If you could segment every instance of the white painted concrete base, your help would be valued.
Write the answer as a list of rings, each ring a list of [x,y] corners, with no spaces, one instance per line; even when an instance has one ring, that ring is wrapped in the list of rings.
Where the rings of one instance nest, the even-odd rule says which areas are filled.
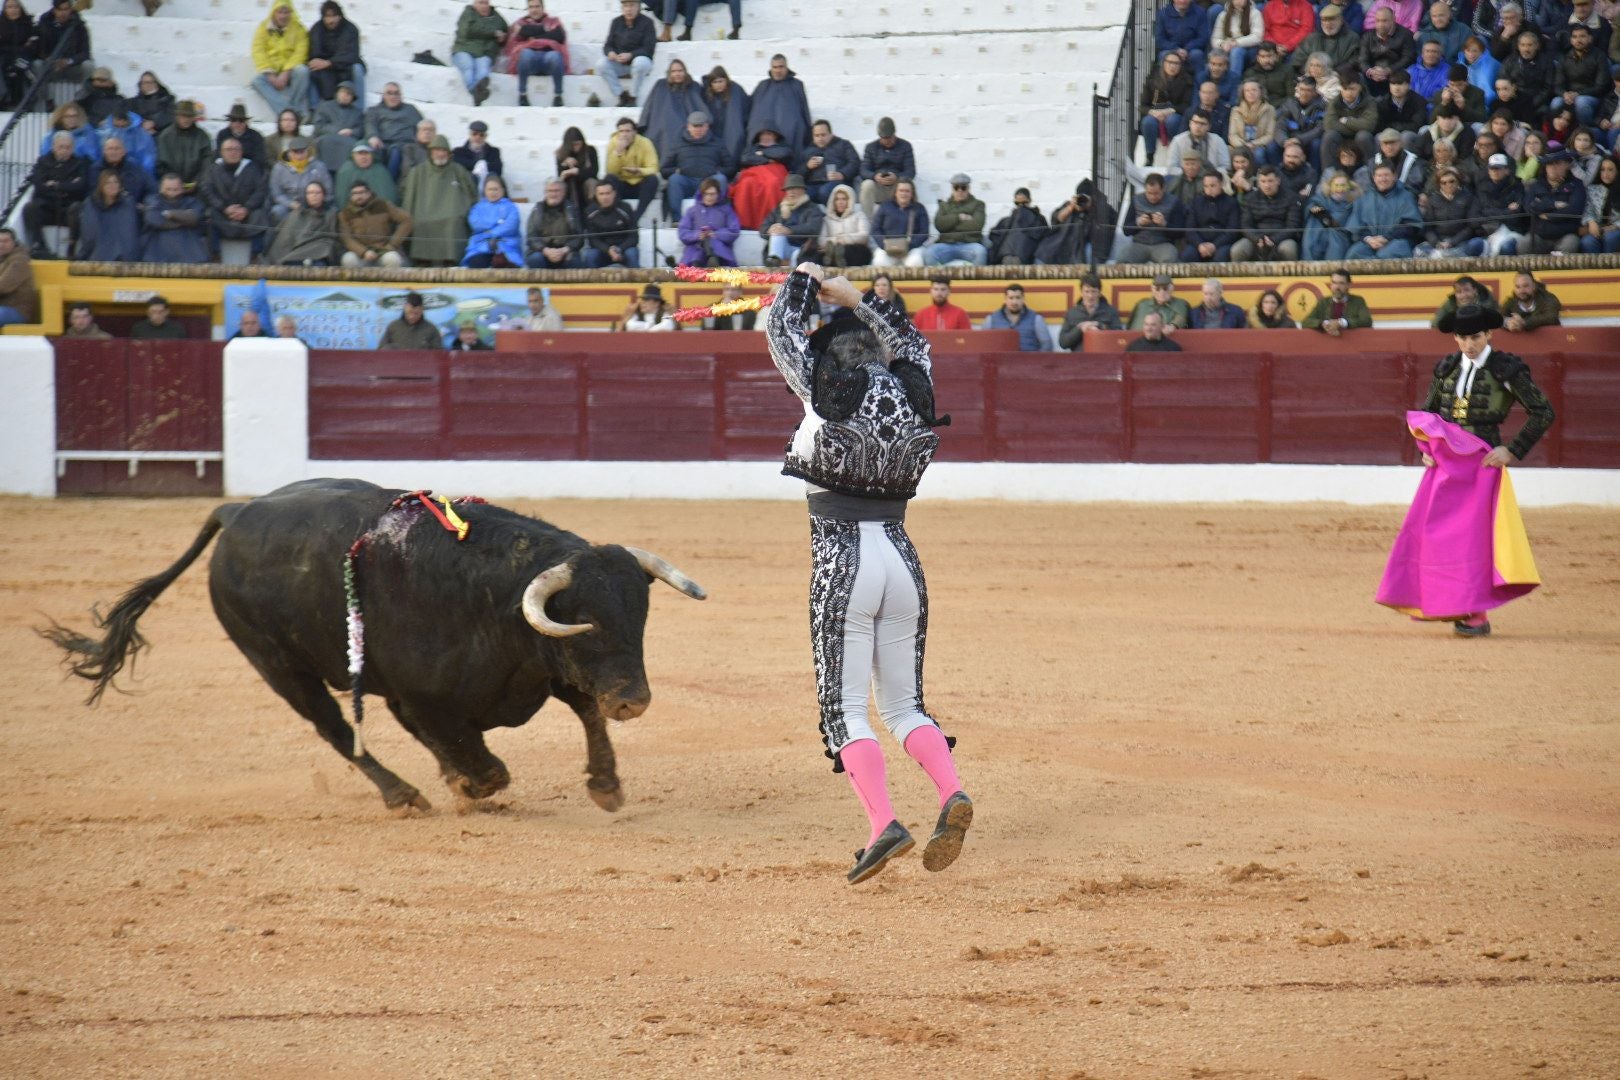
[[[56,421],[54,375],[54,351],[46,337],[0,337],[0,493],[48,497],[55,495]]]

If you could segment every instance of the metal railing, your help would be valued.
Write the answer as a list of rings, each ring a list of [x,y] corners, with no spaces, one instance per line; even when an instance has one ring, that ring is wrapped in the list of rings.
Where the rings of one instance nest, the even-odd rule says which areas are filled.
[[[56,46],[40,68],[40,74],[27,89],[0,133],[0,207],[0,223],[7,222],[28,189],[30,174],[39,155],[39,148],[50,126],[51,103],[49,97],[52,78],[49,73],[71,41],[72,35],[62,34]]]

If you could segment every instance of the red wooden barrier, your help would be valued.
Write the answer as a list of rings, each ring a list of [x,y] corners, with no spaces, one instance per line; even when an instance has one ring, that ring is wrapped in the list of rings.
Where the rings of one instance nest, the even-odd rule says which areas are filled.
[[[1227,352],[1248,353],[1261,352],[1349,357],[1364,353],[1407,352],[1436,359],[1456,349],[1453,337],[1428,329],[1372,329],[1351,330],[1337,338],[1313,330],[1177,330],[1173,337],[1186,351],[1210,354]],[[1527,357],[1565,351],[1604,353],[1620,358],[1620,327],[1567,327],[1559,326],[1518,333],[1498,331],[1492,339],[1496,347]],[[1123,352],[1127,344],[1141,335],[1136,331],[1088,333],[1082,342],[1085,354]]]

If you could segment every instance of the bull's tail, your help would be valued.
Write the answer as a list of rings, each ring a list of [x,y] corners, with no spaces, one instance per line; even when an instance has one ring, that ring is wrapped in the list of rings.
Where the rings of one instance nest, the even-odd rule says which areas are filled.
[[[92,705],[97,703],[116,675],[128,664],[133,665],[135,658],[148,643],[137,627],[138,620],[156,598],[194,562],[215,536],[238,513],[241,503],[217,507],[186,552],[166,570],[136,584],[121,597],[110,613],[103,617],[97,607],[90,612],[97,628],[105,632],[99,642],[54,622],[36,632],[64,650],[67,655],[64,661],[70,672],[95,684],[85,703]]]

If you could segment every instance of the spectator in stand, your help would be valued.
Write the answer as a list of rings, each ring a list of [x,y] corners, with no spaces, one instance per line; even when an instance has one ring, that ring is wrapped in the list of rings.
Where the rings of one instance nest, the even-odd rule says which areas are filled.
[[[1549,109],[1564,105],[1574,107],[1579,124],[1590,126],[1595,122],[1597,109],[1610,87],[1609,60],[1593,46],[1592,34],[1584,24],[1571,27],[1568,50],[1560,57],[1556,69],[1555,89],[1556,95],[1549,103]]]
[[[1375,0],[1367,6],[1364,27],[1368,30],[1374,29],[1382,12],[1389,11],[1395,22],[1410,33],[1415,34],[1420,27],[1425,7],[1425,0]]]
[[[364,184],[372,194],[390,204],[398,203],[398,192],[394,180],[386,168],[375,162],[375,157],[371,144],[361,141],[353,147],[349,160],[339,170],[335,180],[335,189],[340,209],[347,204],[349,195],[355,184]]]
[[[1048,231],[1037,243],[1034,258],[1035,265],[1065,265],[1093,261],[1107,261],[1111,259],[1118,214],[1088,176],[1077,184],[1074,193],[1054,211]]]
[[[795,156],[810,143],[811,116],[806,89],[794,72],[789,69],[784,55],[776,54],[771,58],[767,77],[757,84],[751,95],[746,132],[750,142],[759,130],[768,127],[781,135],[783,143],[793,149]]]
[[[76,83],[83,79],[92,54],[91,40],[88,28],[78,13],[75,0],[53,0],[51,8],[40,16],[36,25],[36,48],[39,59],[33,63],[34,77]],[[63,53],[47,66],[48,60],[64,37],[67,41]]]
[[[19,104],[33,81],[32,62],[37,58],[36,45],[38,33],[35,22],[23,8],[19,0],[6,0],[0,8],[0,80],[0,111],[11,111]]]
[[[1323,161],[1337,160],[1339,144],[1352,141],[1364,160],[1376,151],[1373,138],[1378,116],[1377,102],[1364,89],[1358,77],[1352,72],[1341,72],[1341,87],[1338,97],[1329,101],[1324,114],[1324,134],[1321,152]]]
[[[1197,70],[1202,64],[1209,46],[1212,32],[1206,9],[1192,0],[1171,0],[1159,7],[1154,20],[1154,33],[1156,53],[1159,57],[1172,53],[1180,56],[1187,71]]]
[[[1285,63],[1275,44],[1264,40],[1256,51],[1254,63],[1240,75],[1242,80],[1256,80],[1262,85],[1268,101],[1276,108],[1286,101],[1295,81],[1294,69]],[[1223,93],[1223,97],[1229,100],[1235,100],[1238,86],[1234,85],[1230,94]],[[1307,59],[1306,73],[1311,74],[1309,57]],[[1321,80],[1318,75],[1318,85],[1321,90]],[[1234,78],[1235,84],[1241,81]]]
[[[431,145],[438,135],[435,121],[427,118],[418,123],[414,139],[411,143],[402,145],[399,149],[399,179],[402,189],[412,170],[417,166],[429,160]]]
[[[451,61],[459,72],[475,106],[480,106],[490,95],[489,76],[507,38],[508,25],[504,17],[494,9],[490,0],[472,0],[458,18],[452,50]]]
[[[456,265],[463,257],[468,237],[467,216],[477,195],[477,189],[469,173],[452,160],[448,141],[443,135],[435,137],[429,148],[429,160],[412,169],[404,181],[400,205],[412,218],[411,259],[417,265],[437,266]]]
[[[1496,4],[1489,0],[1481,0],[1476,6],[1472,24],[1475,32],[1485,36],[1488,52],[1501,63],[1516,53],[1518,35],[1526,28],[1522,5],[1512,0]]]
[[[1500,152],[1515,159],[1522,151],[1524,139],[1529,130],[1527,126],[1517,122],[1507,108],[1499,107],[1492,115],[1487,123],[1486,130],[1496,138]]]
[[[781,142],[780,135],[768,128],[763,128],[755,135],[754,141],[739,161],[735,181],[731,186],[729,194],[740,223],[746,229],[758,229],[762,221],[782,199],[783,187],[796,152]]]
[[[622,330],[628,332],[672,332],[678,329],[657,285],[649,282],[642,290],[638,299],[633,300],[622,323]]]
[[[313,158],[310,141],[301,136],[291,139],[269,177],[270,208],[269,213],[271,222],[277,224],[306,202],[305,192],[310,183],[318,184],[324,191],[323,207],[332,201],[333,179],[325,164]]]
[[[91,184],[93,190],[102,172],[110,172],[117,175],[120,181],[120,190],[131,198],[137,205],[144,201],[155,189],[155,180],[150,173],[129,157],[122,138],[110,135],[102,145],[102,164],[92,173]]]
[[[1460,175],[1462,186],[1471,191],[1476,190],[1487,178],[1488,160],[1501,151],[1500,141],[1488,129],[1478,134],[1474,140],[1473,151],[1464,162],[1456,167]]]
[[[1580,222],[1586,207],[1586,188],[1582,182],[1571,175],[1570,168],[1573,155],[1566,149],[1558,149],[1542,156],[1540,162],[1544,174],[1526,187],[1526,199],[1530,222],[1527,244],[1521,246],[1521,253],[1534,255],[1551,254],[1573,254],[1579,251]]]
[[[639,222],[646,209],[656,198],[659,186],[660,164],[655,148],[649,139],[637,132],[635,121],[628,117],[622,117],[616,122],[615,134],[608,143],[604,175],[621,200],[636,199],[635,220]]]
[[[892,279],[885,273],[879,273],[872,278],[870,287],[866,290],[866,294],[876,296],[895,306],[903,315],[907,313],[906,303],[903,295],[894,287]]]
[[[1521,271],[1515,276],[1512,299],[1504,308],[1504,329],[1513,332],[1523,332],[1546,326],[1561,325],[1561,302],[1529,271]]]
[[[253,256],[257,256],[265,246],[269,229],[269,180],[263,169],[245,156],[240,141],[228,137],[220,144],[219,156],[204,172],[197,191],[207,211],[210,249],[215,259],[219,258],[221,240],[249,240]]]
[[[715,267],[737,265],[733,245],[742,231],[733,208],[726,202],[721,182],[713,177],[706,177],[699,186],[698,197],[682,216],[676,233],[684,245],[681,265]]]
[[[1241,212],[1236,198],[1225,192],[1221,177],[1211,171],[1201,177],[1202,191],[1188,203],[1186,214],[1186,231],[1179,257],[1181,262],[1229,262],[1232,246],[1240,236]]]
[[[268,104],[274,113],[291,107],[302,114],[311,110],[309,70],[307,64],[309,53],[309,36],[289,0],[271,0],[270,12],[255,30],[252,42],[252,60],[256,74],[250,84]]]
[[[39,144],[38,155],[44,155],[51,152],[55,135],[59,133],[66,133],[71,137],[74,153],[93,165],[100,162],[100,141],[94,128],[89,126],[82,108],[77,102],[68,102],[58,107],[52,112],[49,122],[49,128]]]
[[[766,266],[794,265],[808,256],[800,253],[806,248],[813,246],[820,236],[825,216],[823,209],[808,197],[803,179],[795,174],[786,178],[779,204],[763,220],[758,230],[767,245]]]
[[[918,311],[912,318],[913,324],[921,331],[966,331],[972,329],[971,322],[965,310],[950,303],[951,279],[941,276],[930,278],[930,303]]]
[[[1187,150],[1180,155],[1180,171],[1166,180],[1165,187],[1166,194],[1174,198],[1185,208],[1193,198],[1202,193],[1202,177],[1207,173],[1215,172],[1196,150]],[[1140,182],[1145,181],[1146,172],[1134,169],[1128,175],[1128,179]]]
[[[1428,173],[1421,158],[1411,151],[1405,149],[1400,132],[1392,128],[1380,132],[1377,140],[1379,149],[1368,162],[1365,169],[1369,183],[1372,170],[1380,164],[1389,164],[1396,176],[1396,181],[1417,196],[1425,190],[1428,180]],[[1364,190],[1368,185],[1358,178]]]
[[[1602,160],[1594,182],[1588,186],[1587,208],[1581,223],[1580,249],[1583,254],[1620,254],[1620,162],[1611,156]]]
[[[1023,285],[1014,282],[1005,287],[1003,305],[986,318],[982,328],[989,330],[1010,329],[1018,332],[1020,351],[1053,351],[1053,345],[1044,318],[1026,306]]]
[[[599,66],[599,73],[607,93],[605,104],[611,104],[616,96],[619,107],[633,107],[641,93],[642,87],[652,69],[652,57],[656,47],[657,31],[651,18],[640,12],[640,0],[620,0],[620,17],[612,20],[603,48],[604,59]],[[632,89],[624,92],[621,80],[628,75],[632,78]]]
[[[204,231],[204,207],[196,196],[185,191],[183,182],[178,174],[170,172],[162,176],[157,193],[144,205],[142,210],[144,239],[141,262],[203,264],[209,260],[209,247]]]
[[[853,189],[846,185],[837,185],[829,199],[822,222],[820,234],[808,251],[806,257],[822,265],[840,267],[869,265],[872,260],[870,223],[855,197]]]
[[[1148,314],[1157,313],[1163,321],[1166,333],[1173,333],[1176,328],[1188,328],[1190,316],[1190,308],[1186,301],[1174,295],[1174,284],[1170,274],[1160,272],[1152,277],[1150,296],[1139,301],[1133,308],[1127,328],[1133,330],[1142,329]]]
[[[1042,211],[1032,204],[1032,197],[1028,188],[1021,187],[1015,190],[1013,209],[1009,215],[997,221],[991,228],[988,236],[989,244],[988,263],[995,265],[1028,265],[1033,263],[1039,243],[1048,233],[1050,228]]]
[[[985,204],[971,193],[971,177],[963,172],[951,176],[952,194],[940,201],[933,220],[939,238],[929,250],[926,261],[932,266],[942,266],[954,262],[963,262],[980,267],[987,261],[988,253],[983,242],[986,212]]]
[[[0,326],[37,322],[39,314],[38,294],[29,254],[19,245],[15,232],[8,228],[0,228]]]
[[[320,17],[310,29],[307,66],[311,90],[311,108],[317,108],[323,102],[334,99],[339,85],[345,82],[350,84],[357,99],[363,100],[366,69],[360,57],[360,33],[358,28],[346,18],[340,5],[334,0],[324,0],[319,9]]]
[[[741,26],[741,0],[680,0],[679,9],[685,20],[685,29],[676,40],[689,41],[692,37],[692,32],[698,8],[703,4],[724,2],[728,4],[731,22],[731,31],[725,35],[726,39],[735,40],[739,38]],[[660,42],[668,42],[677,8],[677,0],[664,0],[664,27],[659,38]]]
[[[1488,107],[1494,107],[1496,101],[1495,82],[1500,70],[1500,63],[1486,51],[1483,43],[1480,38],[1470,34],[1465,41],[1461,61],[1468,72],[1468,81],[1481,91]]]
[[[118,172],[104,169],[98,176],[95,191],[84,201],[80,214],[80,230],[76,256],[80,260],[96,262],[135,262],[141,260],[142,252],[140,212],[135,200],[124,190]]]
[[[339,180],[339,191],[347,194],[347,200],[337,214],[339,240],[343,250],[340,261],[345,268],[377,267],[395,269],[410,266],[405,250],[414,224],[411,216],[378,193],[366,181],[355,181],[347,185]]]
[[[1348,27],[1343,16],[1343,10],[1339,5],[1330,3],[1323,6],[1318,14],[1319,28],[1305,37],[1294,53],[1292,65],[1296,72],[1303,73],[1305,59],[1318,52],[1326,55],[1329,70],[1334,70],[1347,64],[1356,65],[1360,60],[1361,40],[1359,28]]]
[[[805,178],[808,192],[816,202],[826,206],[834,190],[840,185],[853,186],[858,180],[861,168],[861,158],[849,140],[835,136],[829,121],[822,119],[813,122],[811,130],[811,145],[801,156],[796,171]]]
[[[912,183],[915,176],[915,165],[912,146],[908,141],[897,136],[895,123],[891,117],[881,117],[877,127],[877,139],[868,143],[864,149],[861,166],[860,204],[863,210],[875,223],[875,209],[878,204],[893,201],[900,182]]]
[[[1372,188],[1361,195],[1354,204],[1345,226],[1353,241],[1346,257],[1351,260],[1377,259],[1382,260],[1411,258],[1415,241],[1420,235],[1423,221],[1416,199],[1410,190],[1397,183],[1394,170],[1386,163],[1380,163],[1371,170]]]
[[[1317,91],[1317,83],[1313,76],[1302,75],[1296,81],[1293,97],[1286,102],[1278,114],[1276,140],[1281,145],[1290,140],[1298,140],[1305,152],[1308,162],[1321,163],[1320,151],[1323,133],[1323,121],[1326,104]]]
[[[1347,174],[1339,172],[1327,181],[1326,187],[1313,195],[1306,205],[1302,258],[1308,261],[1342,262],[1351,245],[1351,238],[1345,227],[1359,190]]]
[[[1123,230],[1128,242],[1114,252],[1115,263],[1168,263],[1176,261],[1179,251],[1176,241],[1180,237],[1184,224],[1184,211],[1179,202],[1165,193],[1163,177],[1155,172],[1146,178],[1142,193],[1134,194]]]
[[[586,207],[591,204],[596,183],[600,170],[597,151],[587,142],[579,127],[570,127],[565,132],[562,141],[554,153],[558,177],[564,184],[567,197],[583,218]]]
[[[1472,194],[1463,187],[1460,176],[1456,170],[1448,168],[1438,172],[1436,178],[1437,192],[1428,196],[1423,211],[1423,240],[1414,251],[1414,257],[1449,258],[1478,256],[1484,254],[1485,242],[1479,233],[1478,213]]]
[[[415,140],[417,126],[424,117],[414,105],[404,102],[398,83],[385,83],[379,104],[367,108],[364,113],[365,127],[365,138],[379,155],[378,161],[387,166],[390,175],[397,179],[400,173],[401,155],[403,148]]]
[[[1182,352],[1182,346],[1166,335],[1167,329],[1163,316],[1157,312],[1150,312],[1144,318],[1141,329],[1142,336],[1128,343],[1125,348],[1125,352]],[[1272,0],[1273,4],[1283,0]]]
[[[1395,71],[1390,74],[1387,95],[1378,99],[1378,123],[1381,129],[1394,129],[1400,133],[1403,145],[1408,148],[1415,144],[1420,130],[1427,122],[1429,117],[1428,102],[1413,91],[1410,73],[1406,71]]]
[[[1418,60],[1408,68],[1404,69],[1408,77],[1412,93],[1426,101],[1437,98],[1446,86],[1448,73],[1451,66],[1444,56],[1440,42],[1430,39],[1423,42],[1420,48]],[[1388,74],[1393,78],[1395,70]]]
[[[481,331],[475,322],[465,322],[457,325],[455,338],[448,347],[451,352],[491,351],[493,347],[482,339]],[[499,179],[495,178],[494,183],[500,183]]]
[[[1189,329],[1242,329],[1247,327],[1247,316],[1240,307],[1225,300],[1223,284],[1218,280],[1210,277],[1202,285],[1202,303],[1189,311]]]
[[[1571,169],[1571,174],[1580,180],[1590,188],[1595,180],[1600,164],[1604,159],[1597,146],[1590,130],[1582,128],[1575,131],[1566,145],[1573,157]]]
[[[1281,54],[1285,56],[1294,52],[1317,27],[1316,12],[1309,0],[1270,0],[1263,7],[1265,40],[1274,43]]]
[[[273,168],[275,163],[279,162],[288,142],[301,134],[301,123],[298,113],[291,109],[287,109],[278,114],[275,133],[263,141],[264,153],[264,162],[268,162],[267,168]]]
[[[1543,51],[1541,38],[1536,32],[1528,29],[1520,33],[1516,41],[1516,52],[1503,60],[1500,76],[1516,86],[1518,96],[1525,99],[1525,109],[1535,111],[1520,118],[1531,123],[1543,111],[1543,105],[1553,99],[1559,76],[1558,64],[1553,56]]]
[[[234,139],[240,144],[244,157],[266,168],[267,152],[265,138],[251,124],[251,119],[242,103],[238,102],[233,104],[226,117],[226,125],[220,129],[214,140],[214,149],[216,153],[226,139]]]
[[[1485,240],[1485,254],[1490,255],[1513,255],[1524,242],[1527,228],[1523,184],[1512,171],[1512,162],[1505,154],[1493,154],[1488,163],[1486,178],[1476,187],[1475,196],[1478,211],[1488,231]]]
[[[523,225],[519,210],[509,197],[503,180],[498,175],[485,178],[482,186],[483,198],[472,207],[468,214],[469,240],[460,265],[473,269],[522,267],[525,261],[523,251]]]
[[[1363,33],[1360,68],[1371,96],[1381,96],[1387,92],[1387,81],[1391,71],[1411,69],[1417,58],[1417,49],[1413,31],[1397,22],[1395,12],[1387,6],[1377,6],[1369,15],[1369,29]]]
[[[1600,144],[1608,148],[1611,152],[1620,146],[1620,61],[1611,66],[1612,88],[1600,104],[1597,115],[1596,127],[1599,133],[1597,137]],[[1620,42],[1620,34],[1615,39]]]
[[[1231,154],[1223,136],[1212,131],[1210,125],[1210,117],[1195,109],[1189,116],[1186,129],[1172,139],[1169,148],[1169,159],[1173,162],[1179,162],[1188,151],[1194,151],[1202,157],[1209,167],[1224,174],[1231,170]]]
[[[1277,167],[1280,180],[1285,188],[1291,191],[1303,202],[1313,194],[1320,176],[1308,161],[1304,148],[1298,140],[1290,139],[1282,147],[1282,161]]]
[[[1299,242],[1302,226],[1302,208],[1298,195],[1283,186],[1280,175],[1274,166],[1262,166],[1257,173],[1256,189],[1249,192],[1240,200],[1242,237],[1234,244],[1231,253],[1231,261],[1291,261],[1299,258]]]
[[[1330,274],[1329,295],[1319,299],[1302,323],[1302,328],[1315,329],[1333,336],[1338,336],[1348,329],[1369,328],[1373,325],[1369,309],[1364,299],[1350,292],[1352,281],[1350,272],[1337,268]]]
[[[734,164],[724,145],[713,133],[709,116],[706,112],[696,111],[689,116],[685,133],[669,156],[660,155],[662,173],[666,180],[664,199],[667,216],[673,219],[682,214],[681,204],[697,192],[703,180],[712,179],[718,184],[722,199],[726,193],[729,177],[734,170]]]
[[[336,258],[338,227],[327,187],[312,179],[305,184],[301,200],[281,220],[265,253],[264,262],[269,265],[320,267],[331,266]]]
[[[527,311],[524,315],[507,318],[502,325],[501,329],[537,332],[558,332],[564,329],[564,322],[561,316],[549,303],[549,291],[538,286],[530,286],[526,294]]]
[[[1234,100],[1243,71],[1234,69],[1227,54],[1220,52],[1214,52],[1207,58],[1203,71],[1194,73],[1194,80],[1199,88],[1206,82],[1215,84],[1216,89],[1216,101],[1224,104]],[[1251,64],[1247,70],[1255,70],[1255,66]],[[1275,51],[1273,47],[1272,54],[1275,63]]]
[[[641,266],[635,213],[618,197],[616,189],[609,179],[597,181],[593,203],[584,216],[583,223],[585,241],[581,254],[585,268],[598,269],[606,267],[637,268]]]
[[[52,259],[60,257],[45,245],[43,229],[48,226],[68,228],[70,238],[69,248],[63,255],[71,255],[73,243],[79,236],[81,206],[90,192],[90,163],[75,153],[73,136],[65,131],[59,131],[52,137],[51,150],[37,159],[28,178],[32,193],[22,212],[25,229],[32,241],[31,258],[36,259]]]
[[[871,237],[873,249],[873,264],[884,267],[898,265],[921,268],[925,261],[925,246],[929,237],[930,221],[925,208],[915,203],[915,190],[911,181],[900,181],[896,186],[894,200],[879,205],[871,223]]]
[[[129,110],[138,118],[144,131],[155,139],[159,133],[173,125],[176,117],[176,98],[158,79],[152,71],[143,71],[137,83],[137,94],[125,100]]]
[[[1560,104],[1549,111],[1541,125],[1541,130],[1547,138],[1550,145],[1566,146],[1579,125],[1573,107]]]
[[[1462,275],[1455,279],[1451,290],[1431,319],[1431,328],[1438,329],[1444,320],[1449,320],[1460,308],[1472,305],[1500,314],[1497,300],[1487,287],[1472,276]]]
[[[166,298],[160,295],[154,295],[147,300],[147,317],[131,326],[129,336],[131,340],[185,340],[188,336],[183,326],[170,318],[170,309]]]
[[[1242,147],[1251,151],[1258,164],[1276,164],[1277,114],[1275,108],[1266,100],[1259,82],[1248,79],[1241,84],[1239,101],[1232,109],[1229,121],[1227,141],[1230,148]]]
[[[1249,315],[1249,323],[1253,329],[1297,329],[1298,325],[1288,316],[1286,305],[1280,293],[1275,289],[1268,289],[1261,293],[1254,308]]]
[[[730,79],[729,74],[723,66],[717,65],[705,76],[701,102],[694,106],[710,113],[716,133],[735,159],[747,148],[747,120],[751,104],[749,94]]]
[[[122,151],[119,160],[131,159],[143,174],[143,182],[135,193],[138,199],[155,180],[156,160],[156,141],[135,120],[121,101],[115,110],[95,132],[101,146],[98,158],[105,161],[108,142],[117,141]]]
[[[1527,132],[1515,165],[1515,174],[1526,186],[1540,174],[1540,158],[1548,149],[1547,138],[1538,129]]]
[[[1431,113],[1442,104],[1450,104],[1456,111],[1463,124],[1470,127],[1483,125],[1489,116],[1486,98],[1480,88],[1469,83],[1466,65],[1452,62],[1447,69],[1446,84],[1429,98]]]
[[[1313,53],[1305,59],[1304,73],[1314,79],[1319,93],[1326,104],[1339,98],[1342,85],[1338,69],[1333,69],[1328,53]],[[1344,70],[1352,70],[1352,65],[1345,65]]]
[[[467,141],[452,151],[452,159],[477,180],[490,176],[502,177],[503,165],[501,151],[488,142],[488,124],[481,120],[476,120],[469,123]],[[564,146],[572,146],[575,138],[583,145],[583,137],[577,128],[569,128],[564,138]],[[595,176],[595,151],[586,145],[587,154],[583,155],[587,164],[582,166],[576,162],[576,168],[588,167]]]
[[[546,182],[542,202],[533,209],[529,217],[524,246],[525,256],[519,261],[533,269],[563,270],[577,268],[583,264],[582,252],[585,245],[585,230],[582,218],[577,209],[567,198],[565,186],[560,179],[552,178]]]
[[[425,303],[422,295],[413,291],[406,294],[400,316],[388,324],[377,346],[377,351],[394,350],[438,350],[445,347],[441,331],[425,317]]]
[[[1147,76],[1137,100],[1141,116],[1139,130],[1145,145],[1145,152],[1150,161],[1159,146],[1168,144],[1182,128],[1182,114],[1190,108],[1194,91],[1193,80],[1180,56],[1174,52],[1163,55],[1156,68]]]
[[[1427,159],[1434,165],[1442,164],[1435,155],[1435,147],[1441,143],[1450,143],[1455,152],[1454,163],[1463,159],[1472,151],[1473,135],[1472,129],[1462,121],[1456,108],[1448,102],[1434,107],[1432,122],[1421,130],[1411,150],[1418,156]]]
[[[84,303],[75,303],[69,309],[68,324],[62,336],[68,338],[91,340],[112,340],[112,335],[99,327],[94,320],[91,307]],[[4,245],[4,240],[0,238],[0,246]],[[4,320],[4,315],[0,313],[0,320]]]
[[[497,69],[515,75],[517,80],[517,105],[527,108],[531,104],[527,91],[529,79],[537,75],[551,77],[554,91],[551,103],[553,107],[563,106],[564,78],[570,65],[566,29],[560,19],[547,13],[543,0],[527,0],[526,14],[511,24]]]
[[[1230,67],[1240,72],[1245,68],[1249,52],[1258,46],[1264,37],[1264,23],[1260,12],[1254,7],[1253,0],[1228,0],[1224,8],[1210,20],[1209,54],[1222,53],[1227,57]]]
[[[1441,46],[1441,55],[1449,60],[1461,54],[1470,29],[1464,21],[1456,17],[1448,0],[1437,0],[1427,6],[1427,14],[1416,33],[1417,40],[1420,46],[1431,39]]]
[[[661,161],[668,161],[681,139],[689,117],[696,112],[707,112],[700,87],[692,80],[684,63],[678,59],[672,59],[667,66],[665,78],[656,81],[644,97],[639,127],[653,143]]]
[[[1231,105],[1221,99],[1218,85],[1212,81],[1207,80],[1199,84],[1194,104],[1181,118],[1184,129],[1193,112],[1201,111],[1209,116],[1212,130],[1225,131],[1229,127],[1231,110]]]
[[[750,310],[736,313],[731,315],[713,316],[705,320],[704,330],[735,331],[747,331],[755,329],[758,312]],[[721,304],[732,303],[742,299],[744,294],[741,286],[728,283],[723,287]]]
[[[114,109],[123,106],[124,100],[118,89],[110,68],[96,67],[86,82],[84,91],[76,101],[84,113],[90,126],[98,126],[110,116]]]
[[[1081,299],[1067,312],[1059,334],[1058,345],[1061,350],[1082,351],[1084,334],[1100,331],[1118,331],[1122,329],[1119,312],[1102,297],[1101,282],[1097,275],[1088,273],[1080,279]]]
[[[338,83],[333,100],[321,102],[316,108],[311,133],[317,143],[317,156],[327,163],[337,162],[340,166],[347,162],[353,144],[363,137],[365,128],[364,111],[358,103],[355,85],[347,81]]]

